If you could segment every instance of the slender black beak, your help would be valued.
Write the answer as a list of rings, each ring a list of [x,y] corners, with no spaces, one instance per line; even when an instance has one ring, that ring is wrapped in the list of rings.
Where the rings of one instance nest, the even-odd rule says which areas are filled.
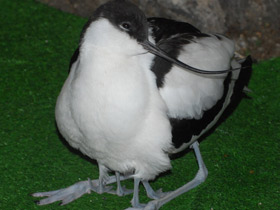
[[[168,54],[152,43],[149,41],[147,40],[141,43],[140,43],[144,48],[145,49],[154,54],[172,63],[189,71],[190,71],[201,74],[221,74],[229,72],[236,70],[238,70],[241,68],[223,70],[213,71],[198,69],[188,65],[180,61],[175,58],[170,57]]]

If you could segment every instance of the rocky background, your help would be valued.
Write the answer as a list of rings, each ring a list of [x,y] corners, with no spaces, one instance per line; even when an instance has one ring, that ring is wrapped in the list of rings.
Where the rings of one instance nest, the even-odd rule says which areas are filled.
[[[145,13],[148,17],[155,16],[170,18],[177,20],[189,22],[200,29],[204,32],[216,32],[225,34],[236,41],[237,51],[242,55],[251,54],[255,60],[261,60],[280,56],[280,0],[130,0],[139,6]],[[64,11],[69,12],[84,17],[89,17],[96,8],[101,4],[107,2],[107,0],[37,0]]]

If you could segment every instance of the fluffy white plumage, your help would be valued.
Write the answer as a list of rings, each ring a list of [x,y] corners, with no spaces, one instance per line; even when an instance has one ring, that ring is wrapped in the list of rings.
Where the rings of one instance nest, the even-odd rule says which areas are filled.
[[[170,162],[167,151],[171,150],[171,128],[166,113],[166,105],[160,96],[154,81],[155,77],[149,69],[154,56],[150,54],[135,55],[135,51],[139,54],[144,52],[143,48],[127,35],[119,31],[105,19],[93,22],[85,34],[81,47],[80,57],[72,67],[69,77],[65,83],[57,102],[56,111],[56,119],[59,130],[70,144],[98,162],[112,170],[126,173],[135,171],[135,177],[149,180],[154,178],[157,174],[170,168]],[[98,36],[94,33],[100,33],[99,30],[106,31],[110,36]],[[108,41],[113,47],[108,50]],[[121,47],[117,43],[127,43]]]

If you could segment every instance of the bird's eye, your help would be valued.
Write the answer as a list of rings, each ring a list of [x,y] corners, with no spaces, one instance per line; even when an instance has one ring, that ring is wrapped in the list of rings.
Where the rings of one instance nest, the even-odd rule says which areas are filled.
[[[120,27],[124,30],[129,31],[131,28],[131,24],[127,22],[123,22],[125,23],[121,23]]]

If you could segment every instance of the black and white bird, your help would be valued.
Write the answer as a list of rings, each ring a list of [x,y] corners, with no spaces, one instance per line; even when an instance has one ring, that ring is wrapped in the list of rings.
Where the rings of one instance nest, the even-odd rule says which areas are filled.
[[[98,8],[85,26],[81,34],[80,43],[71,60],[70,72],[57,100],[55,113],[58,129],[69,144],[87,156],[97,161],[100,175],[98,180],[81,181],[67,188],[49,192],[33,193],[35,197],[48,197],[36,202],[40,205],[61,201],[62,206],[92,191],[99,193],[114,193],[120,196],[133,192],[132,208],[153,209],[158,209],[167,202],[197,186],[205,180],[208,173],[200,153],[198,142],[205,133],[216,127],[220,119],[239,103],[244,89],[248,83],[251,72],[251,61],[250,57],[242,61],[237,61],[234,57],[234,43],[223,35],[202,33],[190,24],[162,18],[146,18],[143,12],[127,0],[116,0],[106,3]],[[194,149],[199,168],[195,178],[183,186],[169,193],[154,191],[148,183],[158,175],[171,168],[170,155],[180,152],[189,147]],[[139,203],[138,190],[140,182],[144,185],[148,196],[154,200],[145,205]],[[134,190],[128,190],[121,186],[121,180],[134,178]],[[117,187],[115,191],[108,185],[117,181]],[[108,175],[109,171],[116,173],[113,177]]]

